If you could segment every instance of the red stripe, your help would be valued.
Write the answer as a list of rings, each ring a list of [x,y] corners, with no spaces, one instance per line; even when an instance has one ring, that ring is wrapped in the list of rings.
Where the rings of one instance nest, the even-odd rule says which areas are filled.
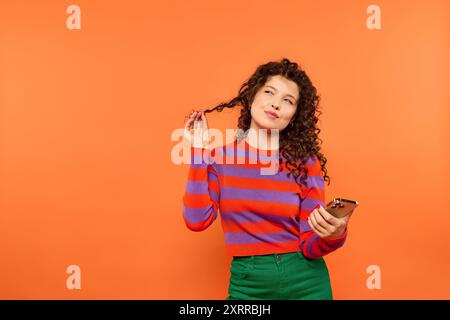
[[[226,232],[247,232],[252,234],[269,233],[274,233],[287,231],[293,234],[299,235],[299,228],[295,226],[291,226],[287,228],[279,224],[275,224],[271,222],[267,221],[255,222],[251,222],[239,223],[231,221],[222,221],[223,230]]]
[[[212,201],[209,194],[190,194],[186,193],[183,198],[184,204],[184,205],[194,209],[197,208],[201,208],[210,205],[211,201]]]
[[[248,178],[243,178],[232,176],[227,176],[219,175],[222,186],[227,187],[244,188],[266,190],[280,191],[291,192],[298,192],[299,186],[294,182],[287,182],[268,180],[264,179]]]
[[[299,245],[299,241],[291,241],[289,242],[276,242],[268,244],[266,243],[239,244],[233,244],[227,245],[227,250],[230,255],[234,256],[238,256],[259,255],[280,253],[293,252],[300,251]]]

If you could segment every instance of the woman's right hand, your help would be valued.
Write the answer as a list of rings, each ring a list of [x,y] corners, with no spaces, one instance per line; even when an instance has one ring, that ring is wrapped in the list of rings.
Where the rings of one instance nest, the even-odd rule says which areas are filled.
[[[200,110],[201,111],[193,111],[186,121],[184,129],[184,138],[188,140],[194,147],[201,148],[207,148],[210,142],[208,126],[207,120],[204,112]]]

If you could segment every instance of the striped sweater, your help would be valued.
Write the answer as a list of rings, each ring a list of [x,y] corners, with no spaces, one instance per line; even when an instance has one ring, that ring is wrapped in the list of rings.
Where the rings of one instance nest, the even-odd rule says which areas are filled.
[[[288,171],[283,160],[279,171],[268,161],[278,159],[278,152],[256,149],[245,140],[239,142],[235,140],[230,144],[210,150],[191,146],[191,160],[185,192],[183,196],[183,218],[187,227],[193,231],[203,231],[212,224],[220,213],[226,248],[231,256],[260,255],[301,251],[306,258],[316,259],[335,250],[343,245],[347,236],[347,229],[340,239],[328,240],[320,238],[308,225],[308,217],[318,204],[324,206],[324,182],[319,161],[316,157],[310,158],[306,164],[308,171],[307,186],[297,184],[293,175],[287,176]]]

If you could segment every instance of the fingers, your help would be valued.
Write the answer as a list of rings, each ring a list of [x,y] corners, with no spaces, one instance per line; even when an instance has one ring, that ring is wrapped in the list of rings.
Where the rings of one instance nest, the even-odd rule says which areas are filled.
[[[308,223],[313,231],[321,237],[324,237],[325,235],[326,234],[322,230],[317,227],[317,223],[313,222],[312,219],[313,219],[312,216],[314,215],[310,214],[312,215],[308,216]]]
[[[199,111],[195,117],[194,127],[195,129],[199,129],[200,132],[204,132],[202,131],[201,130],[205,128],[204,121],[202,119],[202,113],[200,112]]]
[[[348,215],[342,218],[337,218],[333,216],[328,212],[321,205],[318,209],[314,209],[308,217],[308,222],[312,230],[316,233],[322,238],[332,236],[338,233],[338,231],[343,229],[347,224],[350,217],[353,211]]]
[[[189,118],[189,119],[186,123],[185,127],[189,130],[196,129],[201,129],[208,130],[208,126],[207,119],[203,111],[199,110],[201,111],[194,111]]]
[[[202,111],[201,114],[202,125],[203,129],[208,129],[208,124],[206,116],[204,113],[204,111]]]
[[[195,112],[192,112],[188,118],[188,119],[185,125],[185,128],[189,130],[195,120],[197,111],[193,111]]]
[[[318,209],[315,209],[310,216],[312,222],[315,226],[318,229],[322,232],[325,233],[330,232],[330,226],[320,215],[317,210]]]
[[[190,115],[186,117],[187,119],[186,124],[185,122],[184,135],[185,139],[191,143],[193,142],[193,133],[195,125],[195,120],[198,115],[197,116],[197,111],[193,111]]]
[[[206,147],[210,142],[207,120],[203,110],[196,111],[192,111],[187,120],[185,126],[185,132],[184,134],[187,140],[197,146]]]
[[[321,206],[317,209],[317,210],[320,215],[324,221],[325,220],[328,224],[334,225],[333,226],[337,227],[339,226],[339,222],[337,218],[330,214],[326,209]]]
[[[185,128],[188,130],[192,130],[194,128],[198,127],[199,125],[198,121],[201,120],[202,113],[199,111],[193,111],[188,118],[188,119],[185,124]]]

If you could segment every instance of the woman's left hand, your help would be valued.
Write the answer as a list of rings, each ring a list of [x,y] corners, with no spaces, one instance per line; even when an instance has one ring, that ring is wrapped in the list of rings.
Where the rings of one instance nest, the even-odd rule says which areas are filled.
[[[344,217],[340,218],[335,217],[328,212],[321,206],[313,210],[308,218],[308,222],[312,230],[322,238],[326,240],[332,240],[337,239],[343,236],[346,230],[347,225],[350,218],[353,213],[353,209],[349,214]]]

